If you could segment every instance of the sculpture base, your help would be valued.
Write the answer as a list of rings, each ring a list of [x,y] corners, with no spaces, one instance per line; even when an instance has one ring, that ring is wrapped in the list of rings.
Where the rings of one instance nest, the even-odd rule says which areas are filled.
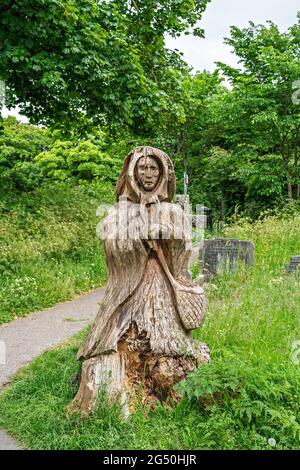
[[[194,341],[195,356],[179,356],[175,357],[155,354],[150,350],[149,341],[143,334],[136,336],[136,329],[134,323],[118,344],[118,352],[112,353],[91,358],[83,361],[80,387],[71,405],[69,410],[77,410],[89,413],[97,406],[97,400],[101,392],[105,392],[109,398],[111,402],[118,400],[122,407],[124,418],[133,412],[139,402],[151,407],[156,405],[158,401],[164,404],[169,398],[178,401],[179,397],[173,387],[177,383],[185,378],[192,371],[197,367],[210,361],[209,350],[207,345]]]

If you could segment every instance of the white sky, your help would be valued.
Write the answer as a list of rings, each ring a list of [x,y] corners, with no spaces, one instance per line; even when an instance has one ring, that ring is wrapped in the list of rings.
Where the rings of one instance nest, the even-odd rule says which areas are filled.
[[[176,48],[184,53],[184,58],[188,64],[194,68],[194,71],[208,70],[212,71],[215,67],[214,61],[221,61],[233,66],[237,65],[237,59],[231,52],[231,48],[223,43],[223,38],[230,35],[230,26],[246,27],[249,21],[256,23],[263,24],[268,20],[272,20],[283,31],[296,22],[297,11],[300,11],[300,4],[299,0],[211,0],[207,7],[199,26],[205,29],[205,39],[196,38],[192,36],[185,36],[175,39],[168,37],[166,39],[167,47],[172,48]],[[14,115],[26,122],[26,118],[19,116],[16,109],[10,111],[3,109],[3,116]]]
[[[264,24],[268,20],[272,20],[283,31],[297,22],[297,11],[300,11],[300,0],[211,0],[207,7],[199,24],[205,31],[205,39],[197,38],[190,36],[185,36],[175,39],[168,37],[166,42],[168,47],[172,49],[176,48],[184,53],[184,58],[188,64],[194,67],[194,71],[201,71],[205,69],[211,71],[215,69],[214,61],[221,61],[233,66],[237,65],[236,57],[231,52],[231,48],[223,43],[223,38],[230,36],[230,26],[247,27],[249,20],[257,24]]]

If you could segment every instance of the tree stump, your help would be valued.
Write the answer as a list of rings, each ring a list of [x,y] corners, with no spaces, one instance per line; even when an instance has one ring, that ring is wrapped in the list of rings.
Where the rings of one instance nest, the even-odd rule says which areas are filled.
[[[172,161],[163,151],[150,147],[138,147],[127,156],[116,188],[117,202],[109,211],[103,223],[103,237],[109,277],[104,298],[91,330],[78,353],[78,359],[82,360],[81,386],[70,407],[88,412],[94,409],[100,391],[104,390],[112,400],[119,399],[126,416],[133,411],[138,400],[151,405],[159,401],[163,402],[169,398],[177,398],[173,386],[198,366],[209,361],[209,351],[207,346],[192,339],[191,331],[200,326],[203,320],[206,306],[203,288],[195,286],[186,276],[190,254],[192,249],[190,220],[179,205],[171,203],[175,189],[175,179]]]

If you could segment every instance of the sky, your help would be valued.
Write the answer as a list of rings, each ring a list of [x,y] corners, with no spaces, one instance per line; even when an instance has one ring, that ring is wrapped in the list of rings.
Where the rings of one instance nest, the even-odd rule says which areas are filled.
[[[167,47],[173,49],[177,49],[184,53],[184,58],[187,63],[193,67],[195,72],[205,70],[213,71],[215,67],[214,62],[219,61],[224,62],[232,66],[237,66],[237,59],[231,52],[231,48],[223,43],[223,38],[230,36],[230,26],[234,25],[242,28],[247,26],[249,21],[253,21],[256,24],[265,24],[267,20],[271,20],[278,25],[281,31],[284,31],[297,22],[297,11],[300,11],[300,4],[299,0],[211,0],[207,7],[199,24],[199,26],[205,30],[205,39],[198,38],[191,36],[184,36],[174,39],[170,37],[166,38]]]
[[[292,24],[296,23],[297,11],[300,11],[300,4],[299,0],[211,0],[207,7],[199,24],[205,31],[205,38],[203,39],[190,36],[184,36],[174,39],[167,36],[166,41],[167,47],[173,49],[177,49],[183,52],[185,61],[196,71],[200,71],[205,69],[211,71],[215,68],[214,61],[221,61],[233,66],[237,66],[237,59],[231,52],[231,48],[223,43],[223,38],[230,35],[230,26],[234,25],[242,28],[247,26],[249,21],[253,21],[254,23],[265,24],[267,20],[271,20],[278,25],[281,31],[287,30]],[[3,116],[14,115],[26,122],[26,119],[17,114],[17,110],[9,110],[3,109]]]

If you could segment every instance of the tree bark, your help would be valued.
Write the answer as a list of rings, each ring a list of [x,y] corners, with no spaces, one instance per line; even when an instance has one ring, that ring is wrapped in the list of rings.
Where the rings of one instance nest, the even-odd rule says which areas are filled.
[[[289,181],[288,184],[288,198],[291,202],[293,199],[293,187],[291,183]]]

